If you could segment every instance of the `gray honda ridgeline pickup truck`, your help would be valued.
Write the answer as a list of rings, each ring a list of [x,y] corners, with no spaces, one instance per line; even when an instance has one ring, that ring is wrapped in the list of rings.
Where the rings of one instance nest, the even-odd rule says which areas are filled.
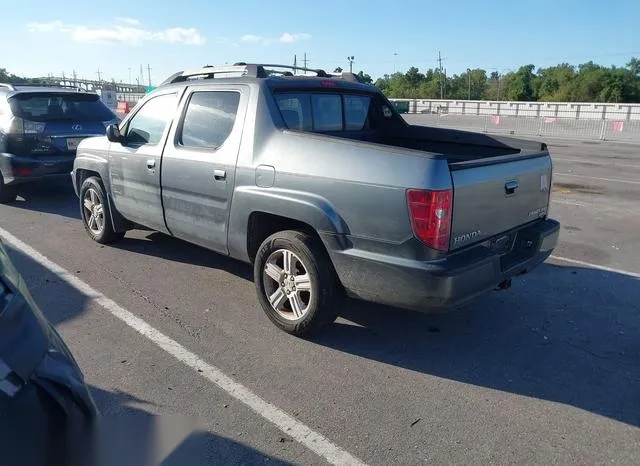
[[[548,218],[553,163],[544,143],[454,130],[408,125],[379,90],[347,72],[337,76],[320,70],[291,70],[283,65],[235,64],[176,73],[142,99],[120,124],[107,127],[106,136],[84,139],[79,145],[72,175],[86,232],[100,244],[122,239],[127,230],[140,227],[158,231],[252,264],[258,299],[267,316],[279,329],[300,336],[335,320],[343,295],[409,309],[430,311],[449,309],[492,289],[508,289],[512,277],[526,273],[544,262],[558,242],[559,222]]]

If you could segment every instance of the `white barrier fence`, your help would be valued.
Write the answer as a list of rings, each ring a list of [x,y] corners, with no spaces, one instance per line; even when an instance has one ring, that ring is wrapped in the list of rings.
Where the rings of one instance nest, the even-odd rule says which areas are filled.
[[[391,99],[410,123],[444,127],[465,129],[490,133],[588,139],[640,142],[640,104],[575,103],[515,102],[497,102]]]

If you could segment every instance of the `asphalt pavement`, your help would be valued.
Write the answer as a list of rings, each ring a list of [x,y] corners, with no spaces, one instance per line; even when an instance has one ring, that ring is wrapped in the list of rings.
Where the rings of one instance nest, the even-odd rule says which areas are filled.
[[[551,215],[562,222],[561,243],[550,260],[533,273],[515,280],[510,290],[488,294],[454,313],[429,315],[352,301],[346,304],[338,321],[311,341],[288,336],[271,325],[257,303],[249,266],[154,232],[132,231],[121,243],[103,247],[90,241],[80,222],[78,202],[67,182],[24,189],[17,203],[0,207],[0,234],[10,233],[9,251],[39,305],[60,330],[83,368],[101,410],[107,417],[149,426],[160,421],[156,413],[173,426],[181,419],[190,427],[163,444],[171,464],[323,464],[352,458],[370,464],[464,463],[633,464],[640,455],[640,145],[549,140],[555,169]]]

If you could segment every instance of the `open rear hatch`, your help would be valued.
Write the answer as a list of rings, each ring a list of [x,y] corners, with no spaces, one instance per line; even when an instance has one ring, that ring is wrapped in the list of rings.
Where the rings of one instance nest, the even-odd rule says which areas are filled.
[[[543,151],[523,151],[517,154],[493,158],[487,158],[474,162],[452,163],[450,166],[454,190],[450,250],[455,250],[490,238],[546,216],[548,207],[551,186],[552,162],[548,152]],[[508,249],[514,239],[508,236],[500,238],[502,248]]]

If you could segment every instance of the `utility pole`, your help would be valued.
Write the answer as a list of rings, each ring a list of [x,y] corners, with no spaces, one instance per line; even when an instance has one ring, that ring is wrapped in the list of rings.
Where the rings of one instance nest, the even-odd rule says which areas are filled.
[[[439,74],[440,80],[441,100],[445,99],[444,98],[444,89],[443,74],[442,63],[442,59],[440,51],[439,50],[438,54]]]
[[[393,69],[394,75],[396,72],[396,59],[398,55],[398,53],[394,52],[393,54],[394,56]]]
[[[98,82],[101,82],[102,80],[101,71],[98,69],[96,73],[98,78]]]
[[[293,65],[294,69],[293,71],[295,76],[297,69],[296,71],[297,63],[297,55],[294,55],[294,60]]]
[[[148,76],[148,83],[150,87],[151,85],[151,78],[150,74],[151,70],[149,63],[147,66]]]
[[[468,100],[471,100],[471,69],[467,68],[468,80]]]
[[[303,65],[304,63],[304,68],[307,68],[308,61],[306,51],[304,54]]]
[[[353,62],[355,58],[354,56],[348,56],[347,59],[349,61],[350,73],[353,73]]]
[[[445,67],[444,72],[444,78],[443,95],[443,99],[446,98],[446,93],[447,75],[447,71]]]

